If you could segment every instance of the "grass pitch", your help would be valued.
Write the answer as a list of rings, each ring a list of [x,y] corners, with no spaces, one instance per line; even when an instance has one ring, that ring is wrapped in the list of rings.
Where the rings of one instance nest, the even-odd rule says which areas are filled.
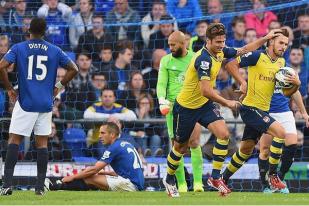
[[[44,196],[37,196],[31,191],[14,191],[12,196],[0,196],[0,205],[309,205],[309,194],[303,193],[295,193],[286,195],[282,194],[267,194],[252,192],[234,192],[227,197],[219,197],[217,192],[211,192],[195,193],[191,192],[187,193],[182,193],[180,198],[169,198],[165,192],[114,192],[92,191],[50,191]]]

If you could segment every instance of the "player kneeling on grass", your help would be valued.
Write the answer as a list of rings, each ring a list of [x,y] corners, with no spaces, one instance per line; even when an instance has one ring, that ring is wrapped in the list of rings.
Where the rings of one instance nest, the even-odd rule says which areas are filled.
[[[106,122],[100,128],[100,139],[104,145],[108,146],[101,159],[93,166],[88,167],[84,170],[74,175],[64,177],[62,180],[55,183],[45,180],[47,189],[54,190],[87,190],[95,188],[95,189],[117,191],[138,191],[144,189],[144,179],[141,160],[135,148],[129,143],[118,138],[120,133],[119,127],[114,122]],[[113,168],[114,172],[100,171],[109,165]]]
[[[288,46],[288,32],[283,29],[279,32],[276,32],[280,35],[268,41],[267,49],[263,51],[257,51],[248,53],[230,62],[226,66],[227,70],[234,75],[233,75],[238,82],[246,81],[238,74],[238,68],[248,67],[248,88],[246,96],[242,102],[242,106],[240,108],[240,114],[245,126],[242,139],[239,150],[232,157],[222,176],[225,182],[240,168],[251,155],[259,137],[265,133],[275,137],[270,147],[269,169],[269,184],[271,188],[276,190],[285,189],[285,185],[278,176],[277,169],[280,160],[286,132],[283,126],[269,114],[271,100],[275,89],[275,74],[285,65],[285,61],[283,55]],[[297,75],[287,75],[285,80],[293,85],[291,88],[284,88],[282,91],[285,96],[290,96],[298,90],[300,83],[299,79]]]

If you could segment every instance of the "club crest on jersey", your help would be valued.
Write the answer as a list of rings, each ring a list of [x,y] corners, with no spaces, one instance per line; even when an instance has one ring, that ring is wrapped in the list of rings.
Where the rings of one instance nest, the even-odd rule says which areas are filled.
[[[208,70],[209,68],[209,62],[205,61],[201,61],[201,65],[200,66],[202,70]]]
[[[266,117],[263,117],[263,120],[266,124],[267,123],[271,120],[270,119],[268,116],[264,116]]]
[[[105,151],[102,157],[103,160],[109,158],[110,157],[110,153],[112,152],[108,151]]]

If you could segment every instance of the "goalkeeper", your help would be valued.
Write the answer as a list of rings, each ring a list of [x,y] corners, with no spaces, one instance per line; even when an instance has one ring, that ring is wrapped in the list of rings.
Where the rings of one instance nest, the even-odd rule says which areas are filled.
[[[171,53],[166,55],[161,59],[159,72],[157,86],[157,95],[159,100],[160,108],[162,115],[166,115],[166,119],[168,131],[168,134],[172,141],[174,137],[173,130],[173,114],[172,110],[174,102],[183,85],[184,76],[190,62],[190,61],[194,54],[194,52],[187,50],[185,43],[185,35],[179,31],[174,31],[169,37],[168,42]],[[201,128],[199,124],[196,124],[191,136],[189,145],[190,145],[192,165],[193,171],[194,187],[193,185],[194,192],[203,192],[202,174],[202,170],[203,160],[201,148],[199,144],[199,139],[201,131]],[[184,164],[183,157],[176,172],[176,176],[178,184],[178,188],[179,192],[187,192],[187,184],[185,179]]]

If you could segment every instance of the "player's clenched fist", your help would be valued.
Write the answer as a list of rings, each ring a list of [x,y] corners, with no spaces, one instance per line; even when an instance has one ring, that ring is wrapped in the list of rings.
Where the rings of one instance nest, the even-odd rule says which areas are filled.
[[[163,98],[159,98],[159,105],[160,105],[159,107],[161,114],[165,116],[166,115],[169,113],[171,104],[169,100]]]

